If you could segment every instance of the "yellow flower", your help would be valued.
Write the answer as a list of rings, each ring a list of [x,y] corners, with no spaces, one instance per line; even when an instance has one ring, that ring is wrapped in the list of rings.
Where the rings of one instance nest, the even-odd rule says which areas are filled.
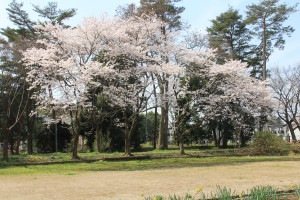
[[[157,198],[152,199],[155,200],[157,200]]]
[[[239,198],[242,198],[242,194],[239,194]]]
[[[295,185],[291,184],[291,188],[294,188],[294,186]]]
[[[141,194],[142,198],[144,196],[142,192]]]
[[[196,191],[198,194],[202,189],[202,187],[199,187]]]

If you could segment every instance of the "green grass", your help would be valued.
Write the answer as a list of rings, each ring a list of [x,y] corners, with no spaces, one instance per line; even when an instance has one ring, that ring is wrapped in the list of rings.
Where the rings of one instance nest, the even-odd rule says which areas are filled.
[[[61,161],[67,161],[71,160],[72,154],[70,153],[48,153],[44,154],[37,154],[29,155],[25,154],[13,155],[9,155],[9,163],[5,163],[0,159],[0,166],[4,164],[30,163],[42,162]],[[185,151],[188,155],[193,156],[229,156],[240,155],[240,154],[244,155],[248,155],[248,148],[234,149],[233,146],[229,146],[229,148],[225,149],[219,149],[215,147],[211,146],[201,146],[187,146]],[[170,145],[168,150],[156,150],[158,149],[153,150],[151,146],[142,146],[142,150],[138,152],[133,151],[133,154],[137,156],[147,156],[164,158],[171,157],[183,157],[178,154],[179,150],[177,146]],[[91,152],[86,153],[79,153],[79,156],[83,159],[88,160],[92,160],[105,158],[110,157],[119,157],[123,155],[123,152],[103,153]]]
[[[163,168],[195,167],[207,166],[228,165],[237,165],[248,162],[276,161],[300,161],[300,156],[244,156],[240,157],[215,157],[193,158],[169,158],[153,159],[143,160],[121,161],[101,161],[90,163],[69,163],[63,164],[41,165],[15,166],[6,166],[0,165],[0,176],[9,175],[21,175],[44,174],[60,174],[71,175],[88,172],[99,171],[104,171],[141,170]]]

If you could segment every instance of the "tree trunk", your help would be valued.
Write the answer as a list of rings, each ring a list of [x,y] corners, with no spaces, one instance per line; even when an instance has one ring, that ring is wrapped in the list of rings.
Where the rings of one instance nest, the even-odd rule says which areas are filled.
[[[228,146],[228,140],[225,133],[224,134],[223,139],[222,143],[223,141],[223,146],[222,144],[223,148],[227,148]]]
[[[297,141],[295,134],[295,132],[292,124],[291,123],[287,123],[289,129],[291,134],[292,139],[292,143],[293,142]]]
[[[9,162],[7,161],[9,161],[8,156],[8,131],[4,126],[3,133],[3,161]]]
[[[163,147],[165,137],[164,136],[164,131],[165,121],[164,123],[165,119],[165,108],[163,107],[161,107],[161,115],[159,128],[159,132],[158,147],[161,151],[162,150],[164,149],[164,145]]]
[[[29,110],[29,106],[27,106],[26,117],[27,125],[28,129],[27,136],[27,153],[28,155],[32,155],[33,153],[33,133],[36,132],[36,125],[37,127],[36,120],[36,115],[30,117],[29,115],[31,111]],[[35,110],[35,107],[34,108]]]
[[[246,145],[246,139],[243,131],[240,132],[241,143],[241,147],[245,147]]]
[[[217,147],[221,146],[220,145],[220,141],[217,137],[216,130],[214,127],[213,132],[213,137],[216,148]]]
[[[165,113],[165,117],[164,124],[165,122],[164,127],[164,136],[163,145],[163,149],[166,149],[164,150],[168,149],[168,130],[169,132],[168,127],[168,118],[169,120],[168,116],[169,106],[167,102],[166,104]]]
[[[124,146],[125,150],[124,148],[125,154],[123,155],[128,156],[132,156],[131,152],[130,143],[130,138],[129,133],[125,133],[124,135],[125,143],[125,148]]]
[[[266,27],[265,20],[264,18],[263,25],[263,75],[262,73],[263,77],[263,80],[266,80],[266,59],[267,61],[266,54]]]
[[[73,143],[72,152],[72,159],[79,159],[80,157],[78,155],[78,149],[79,135],[78,133],[74,133],[73,137],[73,141],[72,145]]]
[[[20,153],[19,148],[20,150],[21,137],[22,139],[21,132],[16,141],[15,152],[16,155],[19,155]]]
[[[179,137],[179,141],[180,155],[184,155],[185,154],[184,150],[184,146],[183,137],[182,135],[180,136]]]
[[[155,108],[155,115],[154,120],[155,120],[154,124],[154,128],[153,143],[153,149],[156,149],[156,145],[157,135],[157,114],[158,116],[157,109],[157,105]]]
[[[14,155],[14,144],[15,144],[14,140],[11,140],[10,143],[10,151],[11,155]]]
[[[33,148],[32,141],[33,143],[32,137],[32,133],[30,130],[27,134],[27,153],[28,155],[32,155],[33,153]]]
[[[99,130],[98,126],[96,129],[96,140],[97,152],[99,152],[100,154],[101,150],[100,139],[100,133],[103,131]]]

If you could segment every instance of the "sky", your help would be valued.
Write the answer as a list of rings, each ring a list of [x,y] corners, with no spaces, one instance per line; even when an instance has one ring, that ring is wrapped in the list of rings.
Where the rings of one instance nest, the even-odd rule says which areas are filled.
[[[185,11],[181,15],[184,21],[190,24],[192,30],[196,30],[201,31],[204,35],[206,32],[206,28],[212,25],[211,24],[210,20],[214,19],[222,13],[228,10],[229,6],[231,6],[239,11],[241,15],[245,16],[246,5],[257,4],[260,0],[183,0],[176,5],[185,7]],[[78,10],[76,16],[71,19],[66,23],[72,26],[76,25],[86,17],[93,16],[99,16],[107,13],[110,17],[114,17],[116,13],[115,11],[120,5],[124,5],[132,3],[139,4],[139,0],[60,0],[22,0],[24,1],[17,0],[17,2],[24,2],[24,8],[29,14],[30,18],[34,21],[39,17],[32,11],[32,5],[39,5],[43,8],[49,1],[53,1],[57,2],[60,9],[67,9],[74,8]],[[300,64],[300,11],[292,14],[284,24],[285,26],[290,25],[295,28],[295,32],[289,37],[285,36],[286,42],[284,50],[275,50],[268,60],[267,67],[270,68],[278,66],[280,67],[285,66],[292,66]],[[12,0],[0,0],[0,28],[4,28],[8,26],[13,27],[14,25],[9,21],[6,9]],[[282,3],[286,2],[289,5],[293,5],[300,2],[299,0],[281,0]],[[298,5],[298,11],[300,8]]]

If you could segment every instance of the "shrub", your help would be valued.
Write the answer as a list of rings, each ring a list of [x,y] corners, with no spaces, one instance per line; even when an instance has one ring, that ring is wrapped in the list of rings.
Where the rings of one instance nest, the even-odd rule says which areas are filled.
[[[297,143],[290,143],[289,146],[292,152],[295,153],[300,153],[300,141],[295,142]]]
[[[286,155],[288,154],[290,149],[289,148],[288,146],[282,138],[275,135],[271,132],[267,131],[258,131],[260,132],[255,132],[253,139],[252,148],[254,152],[254,154],[263,155]]]

